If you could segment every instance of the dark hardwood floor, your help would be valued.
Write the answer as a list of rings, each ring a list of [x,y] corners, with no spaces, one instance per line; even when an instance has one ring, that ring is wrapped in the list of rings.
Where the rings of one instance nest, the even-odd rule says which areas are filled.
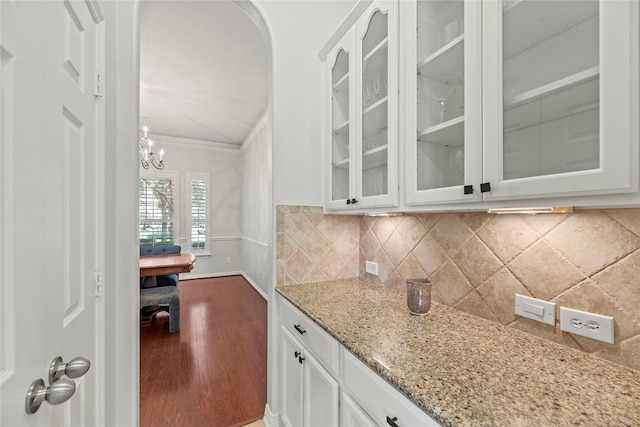
[[[241,426],[262,417],[266,403],[267,387],[267,303],[241,275],[218,278],[190,280],[181,280],[179,284],[181,301],[181,328],[179,333],[170,334],[168,330],[168,317],[166,313],[158,314],[151,326],[141,328],[140,341],[140,427],[170,426],[175,427],[214,427]]]

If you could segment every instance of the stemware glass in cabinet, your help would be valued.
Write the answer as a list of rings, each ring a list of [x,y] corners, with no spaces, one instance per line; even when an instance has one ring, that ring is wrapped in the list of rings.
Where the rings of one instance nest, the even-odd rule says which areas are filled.
[[[344,50],[340,50],[336,57],[335,64],[331,71],[331,86],[332,91],[331,98],[331,114],[332,120],[331,139],[332,183],[331,194],[332,200],[341,200],[349,198],[350,139],[349,82],[349,54]]]
[[[387,194],[388,154],[388,92],[388,15],[379,10],[372,15],[362,42],[362,153],[362,193],[363,197],[382,195]]]
[[[417,122],[417,190],[423,190],[464,185],[464,95],[465,91],[464,72],[464,2],[457,0],[436,1],[421,0],[417,2]]]

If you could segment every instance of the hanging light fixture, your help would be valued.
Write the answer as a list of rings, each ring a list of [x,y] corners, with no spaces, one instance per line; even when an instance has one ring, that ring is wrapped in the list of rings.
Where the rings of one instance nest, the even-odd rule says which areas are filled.
[[[155,154],[152,150],[153,141],[147,137],[148,128],[146,125],[143,129],[145,134],[140,138],[139,146],[140,162],[142,166],[145,170],[149,169],[150,165],[155,166],[153,167],[161,171],[165,167],[163,159],[164,151],[165,150],[161,149],[159,155],[159,159],[155,159]]]

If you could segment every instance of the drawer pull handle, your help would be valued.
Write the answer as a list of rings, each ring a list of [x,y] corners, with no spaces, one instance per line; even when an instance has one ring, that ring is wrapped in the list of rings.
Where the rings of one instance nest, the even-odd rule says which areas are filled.
[[[386,418],[387,423],[391,426],[394,427],[399,427],[396,423],[395,421],[397,421],[397,417],[390,418],[388,415]]]
[[[294,327],[300,334],[305,334],[306,332],[306,330],[302,329],[300,326],[300,325],[295,324]]]
[[[296,358],[302,354],[301,352],[295,351],[294,354],[294,358]]]
[[[304,357],[300,356],[298,358],[299,363],[302,364],[305,359]]]

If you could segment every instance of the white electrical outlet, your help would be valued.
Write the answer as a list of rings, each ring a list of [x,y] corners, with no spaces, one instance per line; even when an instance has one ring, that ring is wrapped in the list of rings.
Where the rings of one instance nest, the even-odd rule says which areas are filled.
[[[366,261],[365,266],[365,272],[376,276],[378,275],[378,264],[374,262],[368,261]]]
[[[533,298],[518,294],[515,294],[515,314],[550,325],[555,325],[555,308],[556,304],[548,301]]]
[[[614,345],[614,319],[613,317],[596,314],[568,308],[560,307],[560,326],[562,331],[609,343]]]

